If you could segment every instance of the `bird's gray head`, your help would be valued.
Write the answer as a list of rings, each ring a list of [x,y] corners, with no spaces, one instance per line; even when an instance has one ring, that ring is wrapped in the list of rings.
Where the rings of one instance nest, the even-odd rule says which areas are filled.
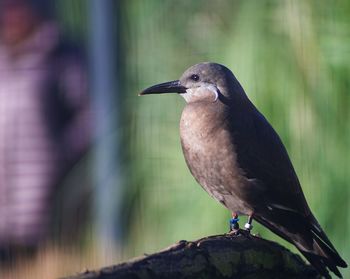
[[[155,85],[143,90],[139,95],[170,93],[178,93],[183,96],[187,103],[199,102],[216,102],[221,97],[230,99],[235,92],[234,88],[241,89],[240,85],[230,70],[224,66],[216,63],[206,62],[204,63],[200,63],[192,66],[184,72],[180,79]]]

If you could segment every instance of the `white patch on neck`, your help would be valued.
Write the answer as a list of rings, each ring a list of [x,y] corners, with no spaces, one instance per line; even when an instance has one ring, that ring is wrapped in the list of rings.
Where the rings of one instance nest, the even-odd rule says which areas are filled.
[[[210,84],[206,84],[201,86],[200,87],[187,89],[185,93],[180,94],[185,100],[188,103],[199,101],[203,101],[207,99],[211,98],[212,102],[216,102],[218,100],[219,96],[218,90],[214,85]]]

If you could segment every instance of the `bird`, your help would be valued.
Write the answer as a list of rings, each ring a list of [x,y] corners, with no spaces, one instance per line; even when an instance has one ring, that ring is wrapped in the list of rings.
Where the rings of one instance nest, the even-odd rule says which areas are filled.
[[[177,93],[185,99],[186,103],[181,116],[180,125],[180,138],[185,159],[190,171],[196,180],[207,193],[232,212],[233,216],[244,215],[248,216],[248,222],[245,227],[250,231],[253,219],[295,246],[323,277],[330,278],[329,270],[342,278],[338,267],[346,268],[347,264],[338,253],[326,235],[311,211],[304,195],[298,178],[286,149],[276,131],[250,100],[239,82],[231,71],[226,66],[216,63],[204,62],[192,66],[183,73],[180,79],[153,85],[143,90],[139,95],[170,93]]]

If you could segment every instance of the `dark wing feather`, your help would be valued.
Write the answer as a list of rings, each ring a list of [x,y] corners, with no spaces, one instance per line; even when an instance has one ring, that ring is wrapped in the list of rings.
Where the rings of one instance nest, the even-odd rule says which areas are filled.
[[[232,139],[236,147],[238,164],[248,178],[254,180],[259,187],[258,194],[250,193],[251,196],[247,198],[252,204],[255,209],[255,219],[281,237],[295,245],[316,269],[326,278],[330,278],[327,267],[339,277],[342,277],[336,266],[346,267],[346,263],[339,255],[310,211],[298,179],[283,143],[277,134],[265,118],[252,106],[251,113],[244,121],[237,123],[238,117],[234,113],[228,114],[236,119],[228,119],[229,130],[233,131]]]
[[[284,146],[278,135],[264,117],[253,107],[249,117],[245,117],[244,121],[237,123],[237,119],[229,119],[230,130],[234,131],[232,135],[232,139],[236,147],[237,158],[239,167],[244,171],[247,178],[254,179],[264,187],[265,194],[263,197],[259,196],[259,199],[264,198],[263,202],[267,205],[288,209],[288,208],[299,213],[303,216],[309,215],[310,211],[291,162]]]

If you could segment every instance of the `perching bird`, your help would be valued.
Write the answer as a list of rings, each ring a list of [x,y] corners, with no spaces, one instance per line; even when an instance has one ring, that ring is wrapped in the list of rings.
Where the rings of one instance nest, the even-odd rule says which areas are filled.
[[[199,63],[186,70],[180,79],[155,85],[143,90],[140,95],[159,93],[178,93],[186,100],[187,104],[182,113],[180,124],[181,143],[186,162],[192,174],[202,187],[213,197],[234,213],[250,216],[247,226],[249,230],[252,218],[268,228],[273,232],[296,246],[299,250],[318,271],[323,277],[330,278],[327,267],[339,277],[342,277],[337,267],[347,267],[346,262],[341,258],[312,213],[306,201],[297,176],[284,146],[278,135],[269,123],[248,98],[240,84],[231,71],[223,65],[212,63]]]

